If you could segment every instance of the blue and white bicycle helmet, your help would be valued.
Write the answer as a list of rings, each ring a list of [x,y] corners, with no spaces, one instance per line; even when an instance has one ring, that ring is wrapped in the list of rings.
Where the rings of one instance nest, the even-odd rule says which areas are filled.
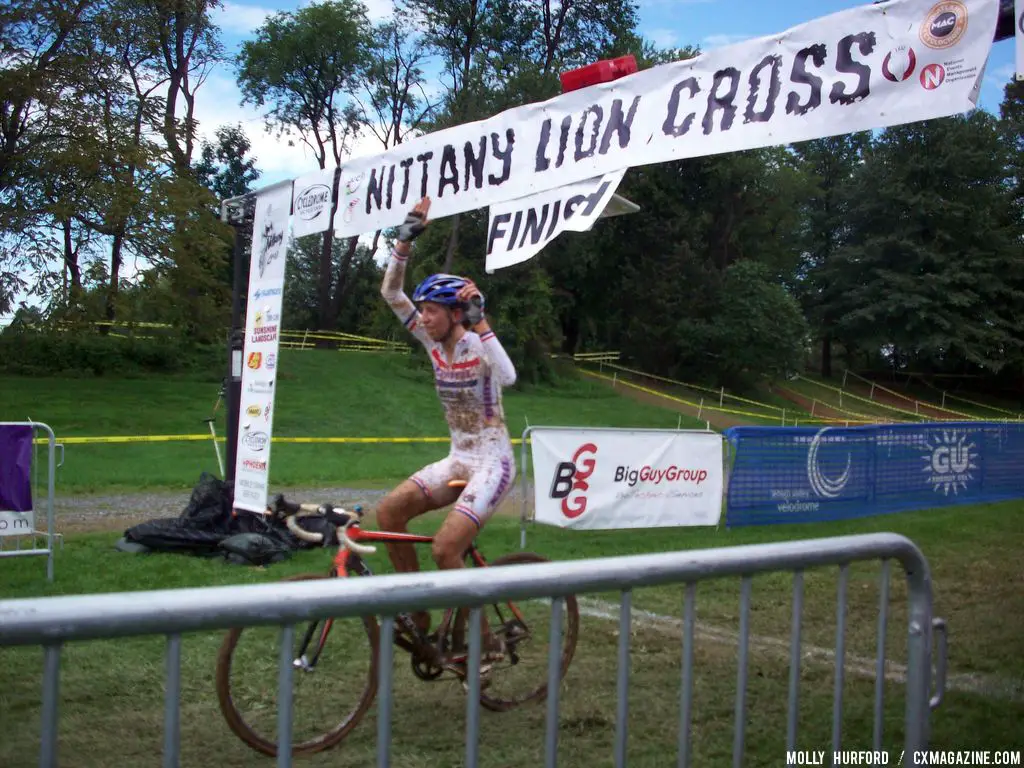
[[[455,275],[441,273],[428,276],[415,288],[412,298],[413,303],[426,302],[432,302],[455,308],[462,307],[463,303],[458,298],[458,293],[466,284],[465,279]]]

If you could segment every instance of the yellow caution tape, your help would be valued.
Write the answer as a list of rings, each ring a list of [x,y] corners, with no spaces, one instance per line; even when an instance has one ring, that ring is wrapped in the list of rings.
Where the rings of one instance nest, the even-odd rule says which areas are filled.
[[[740,411],[711,406],[706,404],[702,405],[691,401],[638,385],[621,379],[616,379],[589,371],[581,371],[585,375],[615,383],[666,399],[696,408],[700,411],[702,410],[729,413],[740,415],[751,416],[759,418],[765,418],[764,414],[752,414]]]
[[[114,443],[169,442],[208,440],[212,438],[208,435],[163,435],[141,436],[112,436],[80,437],[58,437],[56,441],[65,444]],[[37,439],[35,443],[42,444],[47,443],[49,439]]]
[[[1020,420],[1022,414],[1005,409],[958,396],[946,392],[945,394],[948,399],[955,399],[982,408],[996,412],[1003,413],[1014,417],[1018,420]]]
[[[721,390],[667,378],[622,366],[609,363],[604,363],[610,368],[636,374],[648,378],[699,391],[707,392],[728,399],[734,400],[777,412],[785,410],[781,407],[765,403],[736,395],[725,393]]]
[[[847,369],[847,373],[879,390],[883,391],[901,399],[915,404],[919,406],[923,405],[934,410],[938,410],[964,417],[970,420],[975,420],[973,416],[941,406],[934,405],[927,402],[914,399],[867,379]]]
[[[922,414],[909,411],[898,407],[861,397],[845,390],[797,375],[798,379],[819,387],[830,390],[839,394],[841,403],[843,397],[851,398],[857,401],[873,405],[878,408],[914,417],[918,420],[922,420]],[[824,405],[835,408],[831,404],[822,402]]]
[[[376,444],[449,443],[450,437],[287,437],[273,436],[270,441],[274,443],[295,443]],[[183,434],[175,435],[132,436],[128,435],[116,436],[92,436],[58,437],[57,442],[67,445],[76,444],[154,443],[159,442],[179,442],[212,440],[209,434]],[[33,441],[37,444],[48,444],[48,438],[38,438]],[[510,441],[516,445],[522,442],[520,438],[515,438]],[[218,437],[217,442],[227,442],[225,437]]]

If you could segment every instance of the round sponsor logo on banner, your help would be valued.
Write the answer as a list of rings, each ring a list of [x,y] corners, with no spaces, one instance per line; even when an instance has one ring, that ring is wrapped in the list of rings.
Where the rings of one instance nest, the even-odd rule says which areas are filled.
[[[302,190],[295,200],[295,212],[301,218],[308,221],[316,218],[331,205],[332,190],[324,184],[314,184]]]
[[[936,49],[947,49],[956,45],[966,32],[968,21],[968,14],[967,7],[958,0],[945,0],[934,5],[922,22],[919,35],[922,42],[929,47]]]
[[[920,75],[921,86],[927,90],[934,90],[943,84],[946,75],[945,68],[940,64],[930,64],[923,68]]]
[[[821,466],[820,454],[823,443],[830,441],[824,434],[831,429],[827,426],[817,432],[809,445],[807,461],[807,473],[809,484],[816,495],[823,498],[838,498],[851,478],[852,460],[852,455],[848,450],[846,456],[845,467],[840,475],[832,477],[826,475]]]
[[[243,441],[246,447],[255,452],[259,452],[264,450],[269,440],[267,433],[261,431],[257,432],[252,432],[245,434]]]
[[[890,51],[885,57],[882,64],[882,74],[888,80],[894,82],[901,82],[910,78],[914,73],[916,66],[916,54],[912,47],[901,46]]]

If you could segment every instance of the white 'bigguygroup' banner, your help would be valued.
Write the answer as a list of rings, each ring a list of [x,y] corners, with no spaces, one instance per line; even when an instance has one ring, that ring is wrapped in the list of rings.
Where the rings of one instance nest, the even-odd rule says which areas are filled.
[[[869,4],[826,16],[777,34],[710,51],[696,58],[668,63],[619,79],[505,111],[493,117],[421,136],[378,155],[354,159],[342,166],[335,234],[341,238],[401,224],[408,210],[423,194],[432,197],[432,219],[525,197],[629,167],[807,140],[958,114],[973,108],[994,36],[999,0],[893,0],[882,4]]]
[[[696,526],[715,526],[719,523],[723,494],[723,448],[721,435],[713,432],[675,432],[652,430],[623,431],[607,429],[562,429],[538,428],[531,431],[536,522],[564,528],[603,529]]]
[[[567,230],[582,232],[589,230],[602,215],[621,181],[626,169],[622,169],[599,178],[586,180],[520,199],[490,205],[486,261],[485,268],[488,273],[532,258],[559,234]]]
[[[266,511],[279,335],[284,285],[287,228],[292,197],[292,185],[267,191],[257,199],[253,225],[253,236],[249,277],[236,462],[234,504],[236,508],[257,512]]]

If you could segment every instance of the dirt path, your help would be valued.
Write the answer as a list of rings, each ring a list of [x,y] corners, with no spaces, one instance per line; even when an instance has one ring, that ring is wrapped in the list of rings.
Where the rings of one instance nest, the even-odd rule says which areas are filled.
[[[191,489],[173,490],[155,490],[125,493],[88,495],[62,494],[58,488],[54,506],[56,532],[63,534],[94,532],[120,532],[146,520],[179,516],[187,505],[191,494]],[[350,507],[360,504],[367,508],[371,522],[373,508],[388,490],[317,486],[273,488],[271,495],[281,492],[288,498],[308,502],[328,501],[333,504]],[[522,482],[518,476],[513,489],[498,510],[498,514],[518,516],[521,512]],[[38,522],[45,528],[45,512],[37,512]],[[532,484],[528,483],[527,493],[532,500]]]
[[[782,397],[798,406],[816,419],[832,419],[845,421],[850,418],[848,414],[805,396],[801,395],[790,389],[783,387],[778,387],[775,391]]]
[[[849,391],[882,404],[897,408],[907,413],[903,414],[896,414],[897,418],[905,417],[911,413],[915,413],[915,401],[906,399],[898,395],[887,392],[876,387],[873,394],[870,387],[860,384],[857,388],[847,387]],[[920,402],[917,412],[921,417],[944,421],[951,420],[960,420],[964,417],[952,413],[937,406],[930,405]]]

